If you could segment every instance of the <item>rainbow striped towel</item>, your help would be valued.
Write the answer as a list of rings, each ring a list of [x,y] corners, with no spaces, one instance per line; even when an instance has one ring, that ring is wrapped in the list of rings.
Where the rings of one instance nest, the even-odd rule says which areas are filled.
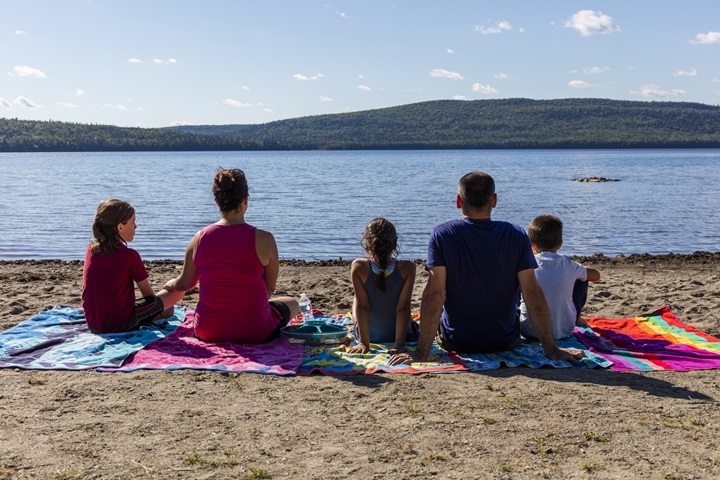
[[[720,368],[720,340],[682,322],[672,313],[668,306],[651,313],[631,318],[610,318],[594,317],[586,319],[592,330],[585,328],[576,328],[575,337],[591,351],[613,362],[612,370],[625,371],[675,370],[682,371]]]

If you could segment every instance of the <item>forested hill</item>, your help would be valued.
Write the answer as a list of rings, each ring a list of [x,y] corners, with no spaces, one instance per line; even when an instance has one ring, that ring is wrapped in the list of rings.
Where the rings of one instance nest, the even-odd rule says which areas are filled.
[[[392,149],[419,148],[602,148],[701,147],[720,147],[720,107],[694,103],[621,101],[593,99],[532,100],[525,99],[467,101],[457,100],[433,101],[359,112],[298,118],[257,125],[191,126],[175,127],[179,131],[283,143],[294,149]]]
[[[573,148],[671,148],[720,147],[720,107],[696,103],[620,101],[592,99],[532,100],[526,99],[465,101],[455,100],[433,101],[359,112],[305,117],[254,125],[187,126],[159,129],[125,128],[102,125],[0,119],[0,152],[45,151],[142,151],[330,149]]]
[[[263,149],[268,147],[255,141],[221,136],[198,135],[166,129],[127,128],[104,125],[92,125],[51,121],[31,121],[0,118],[0,152],[19,152],[42,151],[56,152],[107,151],[193,151]]]

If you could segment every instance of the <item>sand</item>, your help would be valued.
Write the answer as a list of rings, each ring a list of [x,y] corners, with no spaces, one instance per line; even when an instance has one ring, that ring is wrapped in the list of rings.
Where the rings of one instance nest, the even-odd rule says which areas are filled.
[[[449,478],[638,478],[661,479],[720,478],[720,441],[714,434],[719,425],[720,371],[629,373],[576,369],[563,370],[515,368],[472,374],[376,375],[288,377],[191,371],[149,371],[130,373],[0,370],[0,479],[29,478],[55,479],[134,478],[180,479],[239,478]],[[601,271],[604,280],[591,286],[586,315],[632,316],[669,305],[681,320],[716,336],[720,333],[720,253],[688,255],[608,257],[596,256],[580,259]],[[55,304],[80,305],[81,262],[18,261],[0,263],[0,328],[4,330]],[[317,308],[332,313],[349,311],[352,299],[348,262],[284,262],[276,293],[296,296],[307,291]],[[179,271],[178,262],[149,262],[151,283],[157,288]],[[417,309],[426,277],[420,261],[412,308]],[[195,306],[197,290],[186,297],[183,304]]]

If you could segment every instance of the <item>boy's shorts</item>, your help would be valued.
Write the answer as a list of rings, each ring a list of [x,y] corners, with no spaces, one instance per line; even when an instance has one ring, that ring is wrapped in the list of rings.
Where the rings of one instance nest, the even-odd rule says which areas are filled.
[[[133,310],[134,317],[131,319],[128,330],[133,330],[145,325],[149,325],[165,310],[163,302],[160,298],[155,295],[152,295],[138,300],[136,300]]]

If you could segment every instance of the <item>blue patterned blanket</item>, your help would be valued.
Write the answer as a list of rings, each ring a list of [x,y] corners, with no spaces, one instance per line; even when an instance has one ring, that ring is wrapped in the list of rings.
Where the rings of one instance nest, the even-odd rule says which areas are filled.
[[[167,319],[159,320],[152,325],[131,332],[98,335],[90,332],[85,321],[82,309],[64,306],[59,306],[50,310],[42,312],[0,334],[0,368],[49,369],[81,370],[102,367],[119,367],[128,356],[140,350],[153,341],[163,338],[177,329],[184,319],[184,309],[176,306],[174,316]]]

